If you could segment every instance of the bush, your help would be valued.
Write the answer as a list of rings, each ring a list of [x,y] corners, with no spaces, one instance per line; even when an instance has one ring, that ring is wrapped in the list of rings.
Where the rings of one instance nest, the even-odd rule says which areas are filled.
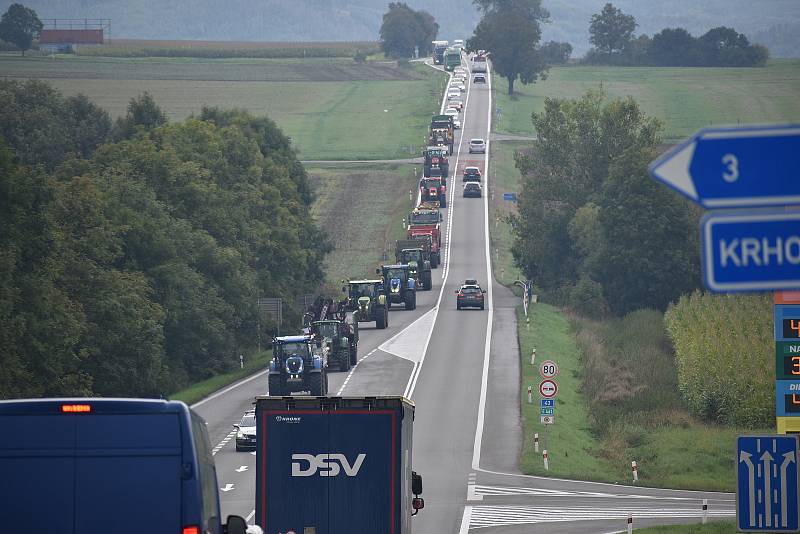
[[[696,291],[691,295],[682,297],[676,305],[670,307],[665,316],[666,328],[675,347],[678,366],[678,386],[692,413],[711,421],[754,428],[773,424],[774,413],[774,351],[772,302],[769,295],[715,295]]]
[[[367,58],[367,53],[360,49],[359,48],[354,56],[354,61],[358,63],[365,63]]]

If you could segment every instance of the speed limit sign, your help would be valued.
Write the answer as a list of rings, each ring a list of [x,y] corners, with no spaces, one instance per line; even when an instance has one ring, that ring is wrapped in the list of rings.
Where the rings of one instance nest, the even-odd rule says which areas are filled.
[[[539,371],[542,378],[548,379],[553,378],[559,374],[559,370],[557,365],[554,361],[550,360],[544,360],[540,365]]]

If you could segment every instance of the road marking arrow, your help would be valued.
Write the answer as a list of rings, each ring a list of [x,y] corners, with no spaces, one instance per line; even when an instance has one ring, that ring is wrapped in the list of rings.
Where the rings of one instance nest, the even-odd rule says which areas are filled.
[[[740,456],[739,461],[744,462],[748,469],[748,484],[749,492],[748,490],[749,504],[749,520],[751,528],[755,526],[755,474],[754,466],[751,460],[752,455],[744,451],[740,451]]]
[[[247,471],[248,467],[249,466],[243,465],[241,466],[235,470],[235,471],[240,473],[246,471]]]
[[[256,455],[256,451],[252,451],[250,454],[254,456]]]
[[[234,489],[234,484],[229,483],[224,486],[226,487],[220,488],[221,491],[226,492],[230,491]]]
[[[772,514],[771,507],[772,503],[771,482],[771,474],[770,465],[773,460],[773,456],[766,450],[760,459],[763,464],[764,482],[764,491],[765,521],[767,527],[772,526]]]
[[[794,450],[783,454],[784,460],[782,463],[780,468],[781,472],[781,518],[782,526],[784,527],[788,526],[788,515],[787,508],[788,504],[787,483],[787,469],[789,464],[796,462]]]

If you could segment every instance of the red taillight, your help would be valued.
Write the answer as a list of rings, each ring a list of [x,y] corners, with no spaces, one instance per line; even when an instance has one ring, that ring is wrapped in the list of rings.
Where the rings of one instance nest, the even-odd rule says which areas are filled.
[[[482,300],[483,299],[483,295],[479,293],[478,295],[477,293],[477,298]]]
[[[463,292],[459,292],[458,295],[458,297],[463,297],[464,295],[464,293]]]
[[[61,411],[64,413],[87,413],[91,412],[91,406],[87,404],[65,404],[61,406]]]
[[[194,526],[184,526],[182,530],[182,534],[200,534],[200,530],[198,526],[192,525]]]

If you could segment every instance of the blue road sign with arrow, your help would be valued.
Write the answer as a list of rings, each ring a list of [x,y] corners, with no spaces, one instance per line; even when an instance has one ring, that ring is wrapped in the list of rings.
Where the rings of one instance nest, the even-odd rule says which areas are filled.
[[[745,211],[729,210],[708,213],[701,222],[703,276],[707,288],[719,292],[781,290],[800,288],[800,211],[787,211],[781,209]]]
[[[738,436],[737,441],[736,459],[737,469],[737,523],[740,531],[768,532],[798,532],[800,528],[800,501],[798,495],[798,437],[794,435],[777,435],[773,436]]]
[[[797,157],[800,152],[800,125],[778,125],[735,128],[714,128],[704,129],[660,157],[650,165],[650,175],[707,208],[754,207],[800,204],[800,182],[797,178]]]

